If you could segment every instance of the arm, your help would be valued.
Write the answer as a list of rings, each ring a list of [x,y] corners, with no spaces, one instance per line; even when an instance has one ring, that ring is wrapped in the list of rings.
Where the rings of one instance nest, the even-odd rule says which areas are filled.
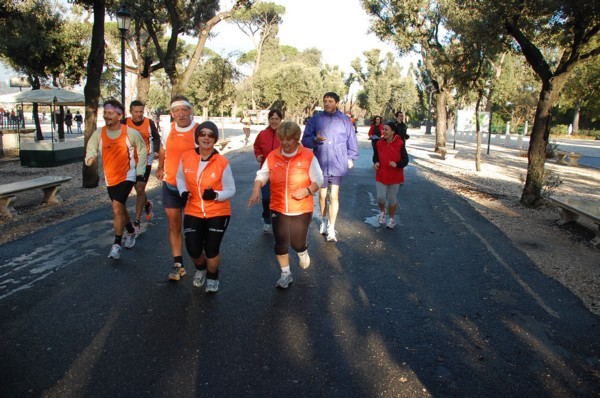
[[[223,186],[223,188],[221,191],[217,191],[218,195],[217,201],[224,201],[229,199],[235,195],[236,189],[234,180],[231,168],[229,164],[228,164],[223,173],[221,178]]]
[[[315,146],[321,144],[316,139],[316,123],[317,115],[314,115],[308,122],[305,127],[303,136],[301,142],[303,146],[309,149],[313,149]]]
[[[97,156],[99,152],[98,147],[99,149],[100,135],[100,130],[96,130],[92,135],[88,141],[86,149],[85,163],[88,167],[95,161]]]
[[[185,180],[185,175],[183,172],[183,166],[181,161],[180,161],[176,177],[177,186],[178,192],[179,190],[180,195],[184,192],[189,192],[187,185],[186,178]]]
[[[255,179],[252,192],[250,197],[248,201],[248,206],[254,205],[260,201],[260,190],[266,183],[269,179],[270,173],[268,166],[268,158],[267,158],[258,172],[257,170],[257,175]]]
[[[405,142],[404,142],[401,148],[401,156],[400,160],[397,164],[396,167],[401,168],[401,169],[407,166],[409,161],[409,157],[406,149],[406,145]]]
[[[138,159],[136,166],[136,175],[140,176],[145,174],[147,163],[147,148],[144,140],[141,136],[138,131],[131,128],[127,129],[128,136],[136,151]]]
[[[156,177],[158,180],[162,180],[164,176],[164,170],[165,154],[165,150],[163,146],[161,145],[159,152],[159,162],[156,173]]]
[[[346,143],[347,147],[348,159],[352,161],[356,160],[359,156],[357,136],[355,133],[354,129],[350,122],[350,119],[346,117],[348,123],[345,123],[347,136],[347,140]],[[351,168],[350,163],[348,168]]]
[[[321,169],[316,158],[313,156],[309,170],[309,176],[311,183],[306,189],[304,188],[299,189],[292,193],[292,197],[297,200],[300,200],[312,195],[315,194],[322,185],[324,180]]]
[[[260,145],[263,137],[265,137],[262,130],[257,136],[255,140],[253,145],[254,153],[255,157],[259,163],[263,160],[264,156],[261,151]]]

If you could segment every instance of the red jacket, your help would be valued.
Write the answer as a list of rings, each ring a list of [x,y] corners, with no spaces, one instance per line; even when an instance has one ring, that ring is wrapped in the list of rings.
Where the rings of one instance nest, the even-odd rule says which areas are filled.
[[[391,160],[398,164],[402,156],[402,149],[405,145],[403,140],[398,136],[394,134],[392,141],[390,142],[383,138],[378,141],[376,146],[377,150],[377,155],[379,163],[379,167],[376,173],[376,181],[386,185],[395,184],[399,184],[404,182],[404,172],[403,168],[393,167],[388,164]]]
[[[379,125],[372,124],[368,133],[368,135],[371,139],[374,134],[380,138],[384,137],[383,136],[384,123],[380,123]],[[378,130],[378,131],[376,130],[377,128]]]
[[[277,135],[276,131],[269,126],[264,130],[259,133],[255,140],[254,145],[254,149],[255,157],[258,157],[259,155],[263,155],[263,158],[261,162],[261,167],[264,162],[268,154],[273,150],[277,148],[281,145]]]

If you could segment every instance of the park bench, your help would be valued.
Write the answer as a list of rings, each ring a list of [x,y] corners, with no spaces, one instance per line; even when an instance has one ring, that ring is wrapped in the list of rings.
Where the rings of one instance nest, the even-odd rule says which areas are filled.
[[[44,193],[43,203],[49,203],[53,204],[58,203],[62,200],[58,195],[61,184],[69,181],[72,177],[60,176],[45,176],[29,180],[21,181],[0,185],[0,215],[11,217],[17,213],[13,208],[16,194],[30,190],[41,189]]]
[[[570,198],[549,197],[549,201],[556,206],[560,208],[560,212],[562,221],[561,224],[563,225],[567,223],[575,221],[581,216],[591,220],[596,226],[596,237],[592,240],[592,244],[596,245],[600,244],[600,205],[589,200],[585,200]]]
[[[558,164],[575,166],[579,166],[579,159],[580,159],[582,155],[580,153],[572,152],[569,153],[564,151],[556,151],[557,161]],[[567,163],[567,159],[568,157],[568,161]]]

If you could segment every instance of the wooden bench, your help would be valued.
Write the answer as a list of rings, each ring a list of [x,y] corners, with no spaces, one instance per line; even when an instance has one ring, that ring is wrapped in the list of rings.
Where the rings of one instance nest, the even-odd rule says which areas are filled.
[[[40,189],[44,192],[44,196],[43,203],[48,203],[53,204],[58,203],[62,200],[58,194],[61,184],[70,181],[72,177],[60,176],[46,176],[38,178],[0,185],[0,215],[10,217],[16,215],[14,208],[15,195],[19,193],[31,190]]]
[[[557,161],[558,164],[561,164],[566,165],[567,163],[565,159],[568,153],[563,151],[556,151]]]
[[[596,234],[595,238],[592,240],[592,244],[596,245],[600,244],[600,205],[589,200],[585,200],[570,198],[549,197],[550,202],[560,208],[561,219],[562,219],[561,225],[575,221],[581,216],[591,220],[597,227],[595,232]]]

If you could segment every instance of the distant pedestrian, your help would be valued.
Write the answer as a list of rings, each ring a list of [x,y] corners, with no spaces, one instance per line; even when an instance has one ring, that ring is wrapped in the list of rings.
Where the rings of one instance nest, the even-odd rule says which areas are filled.
[[[183,223],[186,249],[193,261],[196,271],[193,281],[193,286],[200,287],[206,282],[206,292],[213,293],[218,292],[219,285],[220,246],[231,217],[231,209],[230,198],[234,196],[236,189],[229,161],[214,148],[219,136],[217,127],[213,122],[207,121],[197,126],[194,131],[195,142],[199,147],[182,153],[177,175],[177,187],[181,196],[186,200]]]
[[[300,145],[301,129],[295,122],[284,121],[277,130],[277,135],[282,145],[268,154],[255,179],[252,193],[248,201],[249,206],[258,203],[260,199],[260,190],[269,180],[271,187],[271,198],[270,205],[275,241],[275,254],[281,270],[281,274],[276,286],[280,288],[287,288],[293,281],[289,259],[289,245],[298,253],[300,267],[304,269],[308,268],[310,264],[310,257],[308,253],[307,234],[314,206],[313,196],[321,186],[323,182],[323,174],[314,153]]]
[[[70,111],[70,110],[67,109],[65,116],[65,125],[67,126],[67,130],[66,133],[69,134],[73,134],[72,128],[73,120],[73,116]]]
[[[272,151],[280,147],[280,142],[277,133],[277,129],[281,123],[282,119],[282,112],[276,109],[269,110],[268,118],[269,126],[258,134],[254,143],[254,153],[257,160],[261,167],[266,159],[267,155]],[[268,234],[271,230],[270,197],[270,184],[268,181],[261,189],[261,193],[263,210],[262,214],[263,222],[263,232]]]
[[[397,198],[400,185],[404,183],[404,168],[408,162],[408,155],[406,150],[405,143],[400,136],[395,134],[393,123],[385,123],[384,128],[383,137],[378,141],[373,161],[376,172],[376,190],[377,202],[380,212],[378,219],[378,224],[385,224],[389,229],[393,229],[396,223],[394,219],[397,207]],[[386,199],[388,206],[389,219],[386,224],[386,217],[385,211]]]
[[[339,97],[336,93],[328,92],[323,97],[323,105],[324,111],[318,113],[309,120],[305,128],[302,143],[304,147],[312,149],[319,163],[324,175],[324,183],[319,192],[319,201],[321,218],[320,233],[326,236],[327,241],[333,242],[337,241],[337,234],[335,227],[339,209],[339,190],[343,178],[353,166],[354,162],[359,156],[357,137],[350,118],[337,109]],[[329,205],[326,204],[329,195]]]
[[[115,239],[108,257],[117,260],[121,257],[121,246],[124,230],[128,231],[123,243],[126,248],[132,248],[135,243],[135,229],[131,221],[126,205],[127,199],[136,181],[136,177],[144,174],[146,167],[146,157],[147,150],[141,135],[135,130],[121,124],[124,112],[124,106],[117,100],[106,100],[104,104],[104,114],[105,126],[96,130],[89,139],[86,150],[85,164],[89,166],[93,164],[99,154],[102,160],[108,194],[112,204]],[[137,158],[133,155],[137,152]]]
[[[373,150],[374,154],[376,150],[376,145],[380,138],[382,138],[384,125],[383,126],[382,120],[380,116],[374,116],[368,134],[368,139],[371,140]]]
[[[394,128],[395,134],[399,135],[405,143],[409,139],[410,137],[407,133],[407,126],[405,123],[405,119],[404,115],[402,111],[397,111],[395,114],[395,119]]]
[[[253,122],[248,112],[244,112],[242,117],[239,122],[243,124],[243,131],[245,135],[245,145],[248,145],[249,141],[250,133],[250,127]]]
[[[78,110],[74,116],[74,121],[76,122],[77,126],[77,132],[78,134],[82,134],[82,130],[81,128],[83,121],[83,117]]]

